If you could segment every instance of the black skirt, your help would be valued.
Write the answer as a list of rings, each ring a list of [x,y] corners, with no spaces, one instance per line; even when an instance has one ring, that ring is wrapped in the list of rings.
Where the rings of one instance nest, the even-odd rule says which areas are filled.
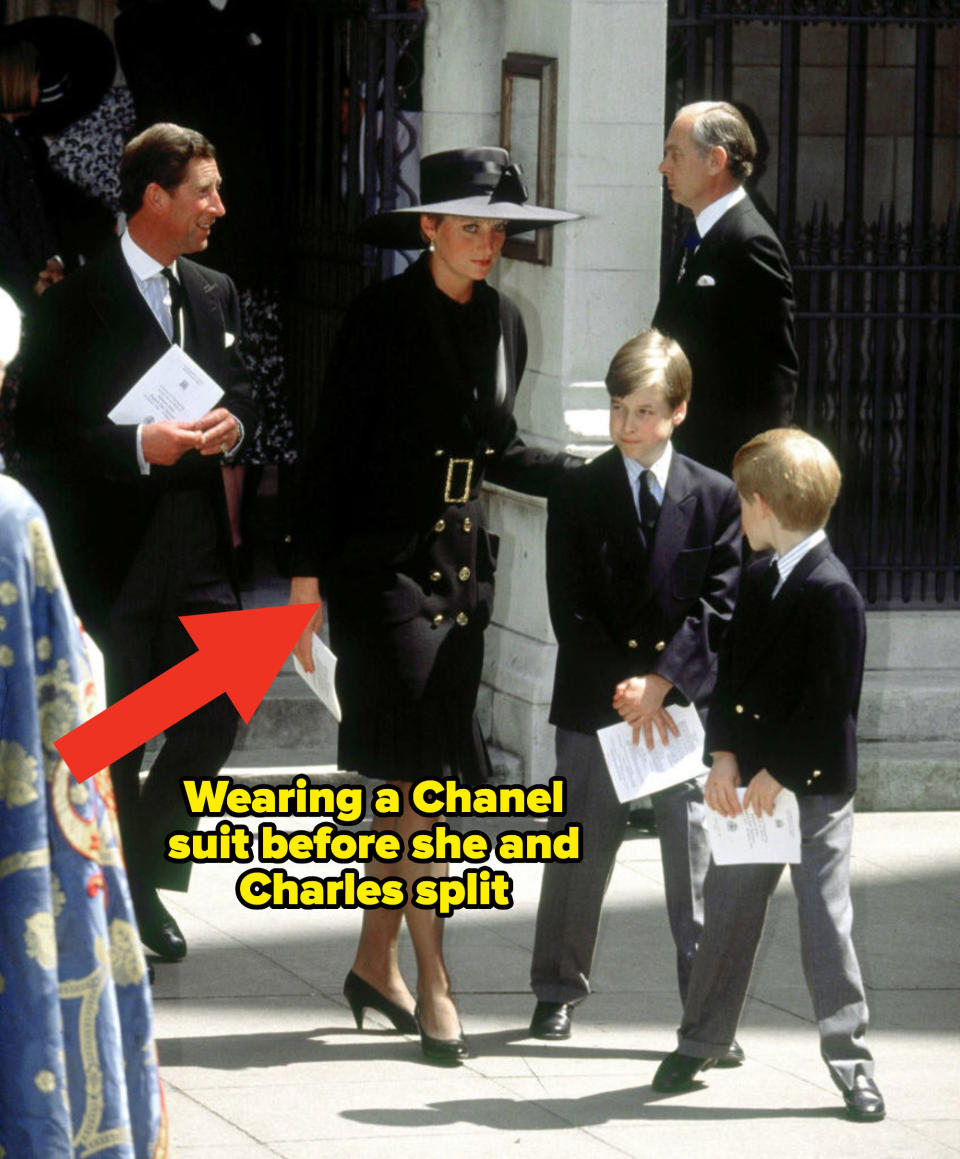
[[[424,620],[400,627],[387,637],[372,638],[348,616],[340,616],[334,599],[329,608],[332,649],[338,657],[336,684],[342,711],[338,743],[338,768],[385,781],[413,782],[435,778],[455,778],[468,785],[491,780],[491,765],[475,710],[483,663],[483,624],[463,626],[449,625],[421,695],[413,695],[397,664],[402,665],[412,642],[403,637],[432,629]]]

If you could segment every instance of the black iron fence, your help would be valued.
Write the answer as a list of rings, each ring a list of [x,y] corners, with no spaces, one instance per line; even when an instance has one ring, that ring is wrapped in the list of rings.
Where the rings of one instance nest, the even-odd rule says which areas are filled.
[[[739,100],[735,82],[750,58],[738,42],[738,28],[772,30],[779,67],[768,69],[766,87],[754,85],[750,100],[775,142],[770,165],[776,168],[775,203],[770,214],[787,248],[796,278],[801,376],[796,419],[835,448],[846,478],[830,533],[868,601],[875,606],[960,606],[960,256],[956,200],[943,206],[943,153],[939,158],[941,186],[934,187],[936,102],[956,100],[959,66],[937,76],[937,48],[960,22],[960,4],[949,0],[669,0],[666,122],[682,104],[710,97]],[[842,145],[835,156],[830,210],[799,204],[806,142],[800,131],[802,93],[810,82],[801,50],[805,27],[830,27],[833,47],[840,46]],[[869,37],[880,27],[908,37],[911,94],[909,148],[897,211],[864,212],[871,199],[867,128],[870,113],[887,99]],[[668,204],[664,219],[664,260],[673,252],[679,230],[679,217]]]
[[[866,598],[873,604],[960,604],[960,387],[960,243],[956,210],[949,212],[946,223],[917,237],[910,227],[884,216],[851,238],[822,211],[795,234],[791,247],[799,306],[798,341],[802,374],[795,419],[799,424],[825,438],[838,454],[844,473],[844,486],[831,531]]]
[[[285,297],[287,375],[296,427],[300,433],[312,429],[319,382],[344,309],[362,288],[384,273],[378,253],[356,241],[357,225],[372,211],[394,208],[399,197],[412,196],[400,175],[404,157],[417,151],[422,31],[426,12],[420,0],[289,0],[283,163],[284,210],[290,278]]]

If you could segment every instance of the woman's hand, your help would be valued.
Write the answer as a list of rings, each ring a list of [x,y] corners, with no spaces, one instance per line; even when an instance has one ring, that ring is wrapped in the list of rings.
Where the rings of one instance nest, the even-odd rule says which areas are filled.
[[[320,604],[293,648],[293,652],[307,673],[312,673],[314,669],[312,654],[313,634],[319,634],[323,621],[323,610],[318,579],[314,577],[292,577],[288,603],[291,605],[309,603]]]

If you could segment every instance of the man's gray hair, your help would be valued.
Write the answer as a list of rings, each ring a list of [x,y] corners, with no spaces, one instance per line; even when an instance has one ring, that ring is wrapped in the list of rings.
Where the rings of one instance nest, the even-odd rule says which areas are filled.
[[[726,102],[702,101],[686,105],[678,111],[677,117],[689,117],[691,121],[691,137],[700,154],[704,155],[717,146],[723,147],[727,155],[727,167],[731,175],[738,184],[742,184],[752,173],[757,153],[756,141],[746,120],[736,107]]]

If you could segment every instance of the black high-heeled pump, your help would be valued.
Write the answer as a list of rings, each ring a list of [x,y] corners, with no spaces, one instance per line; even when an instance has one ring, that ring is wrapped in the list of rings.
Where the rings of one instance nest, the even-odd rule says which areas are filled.
[[[425,1058],[429,1061],[446,1065],[456,1065],[469,1056],[469,1050],[461,1028],[458,1037],[453,1039],[439,1039],[428,1034],[419,1020],[419,1003],[414,1011],[418,1022],[422,1051]]]
[[[358,1030],[363,1028],[364,1013],[366,1009],[376,1010],[387,1017],[398,1032],[406,1034],[417,1034],[420,1029],[416,1016],[390,1000],[351,970],[346,977],[343,988],[343,993],[352,1011]]]

